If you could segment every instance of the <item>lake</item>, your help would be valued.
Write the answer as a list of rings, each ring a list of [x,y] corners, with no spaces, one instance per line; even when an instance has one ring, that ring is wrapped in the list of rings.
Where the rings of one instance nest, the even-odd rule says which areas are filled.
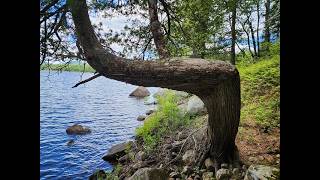
[[[65,72],[58,73],[53,71],[41,71],[40,90],[40,179],[88,179],[89,176],[98,169],[111,170],[112,166],[108,163],[102,160],[103,155],[114,145],[134,138],[135,129],[143,123],[136,120],[139,115],[144,114],[149,109],[155,108],[151,105],[145,105],[146,99],[140,99],[129,97],[129,95],[137,86],[132,85],[109,79],[102,77],[97,78],[87,83],[76,88],[72,88],[81,78],[85,79],[93,75],[93,73]],[[92,133],[84,135],[66,135],[66,128],[76,123],[87,126],[91,129]],[[147,88],[152,94],[156,92],[158,88]],[[67,142],[74,139],[74,144],[67,147]],[[152,97],[147,100],[152,102]]]

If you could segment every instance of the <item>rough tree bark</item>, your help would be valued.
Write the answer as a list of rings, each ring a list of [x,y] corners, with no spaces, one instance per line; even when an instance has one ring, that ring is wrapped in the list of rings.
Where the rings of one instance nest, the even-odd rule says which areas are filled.
[[[87,5],[85,0],[72,0],[70,6],[77,36],[82,46],[88,63],[99,73],[108,78],[136,85],[148,87],[153,86],[161,87],[184,91],[195,94],[201,98],[205,104],[209,113],[208,126],[208,137],[210,150],[208,155],[217,161],[216,167],[219,168],[221,162],[237,162],[237,152],[235,143],[235,139],[238,129],[240,114],[240,79],[238,71],[232,64],[221,61],[208,61],[201,59],[176,59],[153,61],[147,61],[131,60],[116,56],[108,52],[102,47],[94,33],[94,31],[89,18]]]
[[[166,46],[164,34],[161,27],[161,23],[159,21],[158,17],[158,13],[157,8],[158,0],[148,0],[149,19],[150,21],[150,29],[151,33],[152,33],[156,48],[158,52],[160,59],[168,58],[169,57],[169,53],[167,49],[166,50]]]

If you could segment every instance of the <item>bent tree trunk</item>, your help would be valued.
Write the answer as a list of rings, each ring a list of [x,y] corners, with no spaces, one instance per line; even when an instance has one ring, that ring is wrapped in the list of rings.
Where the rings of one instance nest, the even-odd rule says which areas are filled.
[[[208,155],[217,161],[217,168],[219,168],[219,164],[225,162],[233,162],[237,160],[237,152],[235,143],[235,139],[238,129],[240,114],[240,80],[238,71],[232,64],[221,61],[208,61],[201,59],[176,59],[153,61],[139,61],[126,59],[107,52],[100,44],[95,34],[89,18],[87,5],[85,0],[72,0],[70,6],[77,36],[83,48],[87,62],[102,75],[108,78],[136,85],[148,87],[153,86],[161,87],[184,91],[195,94],[201,98],[205,104],[209,113],[208,126],[208,139],[210,150]]]

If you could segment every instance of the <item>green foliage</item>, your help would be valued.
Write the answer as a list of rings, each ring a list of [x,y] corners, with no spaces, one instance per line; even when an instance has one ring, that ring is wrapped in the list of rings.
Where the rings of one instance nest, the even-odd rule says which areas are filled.
[[[279,125],[280,119],[280,98],[279,100],[280,92],[280,59],[279,55],[275,55],[270,58],[266,59],[259,59],[256,63],[249,65],[238,64],[238,69],[240,74],[241,82],[241,96],[242,100],[241,119],[241,123],[246,123],[249,121],[253,121],[259,125],[265,127],[274,127]],[[277,45],[271,48],[277,49]]]
[[[83,72],[95,72],[95,71],[90,65],[86,64],[85,69],[83,65],[77,64],[67,64],[69,65],[61,64],[53,64],[47,65],[49,64],[43,64],[40,68],[40,70],[45,70],[62,71],[66,71]]]
[[[156,97],[158,100],[158,110],[152,114],[144,121],[144,125],[136,129],[136,133],[138,137],[142,137],[143,139],[146,150],[149,151],[153,149],[157,144],[161,137],[166,134],[176,130],[179,126],[188,125],[190,121],[189,120],[188,116],[184,116],[180,111],[177,104],[177,98],[172,91],[166,91],[163,96]]]

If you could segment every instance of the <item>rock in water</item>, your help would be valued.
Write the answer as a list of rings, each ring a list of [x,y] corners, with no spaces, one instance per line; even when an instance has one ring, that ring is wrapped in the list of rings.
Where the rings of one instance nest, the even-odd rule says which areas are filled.
[[[149,115],[153,113],[154,111],[155,110],[151,109],[147,111],[146,110],[146,115]]]
[[[276,180],[280,179],[280,171],[278,168],[270,167],[272,166],[258,165],[251,165],[248,169],[245,176],[244,180],[252,180],[256,179],[263,180]]]
[[[110,148],[108,152],[102,159],[109,162],[116,162],[118,158],[124,156],[125,154],[125,150],[130,147],[134,143],[131,141],[127,142],[126,142],[118,144]]]
[[[195,96],[192,96],[189,100],[187,104],[187,113],[191,114],[189,115],[204,114],[206,111],[206,109],[204,104],[200,98],[194,95]]]
[[[66,129],[66,133],[70,135],[73,134],[79,134],[77,135],[91,133],[91,131],[88,127],[84,127],[81,125],[76,124],[72,126],[71,126]]]
[[[70,146],[74,144],[74,140],[69,140],[67,144],[67,146]]]
[[[142,115],[139,115],[137,118],[138,121],[142,121],[145,120],[146,116]]]
[[[128,180],[164,180],[169,178],[169,176],[168,172],[163,169],[159,168],[140,168],[142,169],[138,169]]]
[[[216,179],[219,180],[229,180],[231,178],[232,174],[230,170],[228,169],[219,169],[216,173]]]
[[[140,97],[145,97],[150,95],[150,92],[147,90],[148,89],[142,86],[140,86],[132,92],[129,96]]]

